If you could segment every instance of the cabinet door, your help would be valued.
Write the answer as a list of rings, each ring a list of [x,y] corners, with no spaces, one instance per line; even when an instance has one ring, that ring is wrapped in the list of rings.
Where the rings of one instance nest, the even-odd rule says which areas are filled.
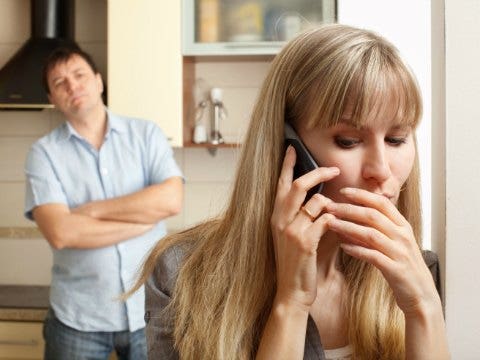
[[[9,359],[43,359],[44,343],[42,333],[42,323],[16,322],[8,322],[0,322],[0,359],[6,360]]]
[[[116,113],[143,118],[156,122],[162,129],[169,139],[172,146],[182,146],[182,67],[181,42],[181,1],[137,0],[108,0],[108,100],[109,108]]]

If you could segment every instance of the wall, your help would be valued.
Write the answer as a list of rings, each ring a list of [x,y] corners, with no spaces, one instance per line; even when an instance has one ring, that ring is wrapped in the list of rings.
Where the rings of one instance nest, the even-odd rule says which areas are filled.
[[[480,348],[477,343],[480,336],[480,283],[478,279],[478,260],[480,252],[480,224],[479,220],[480,208],[480,163],[479,159],[480,109],[478,105],[480,93],[480,49],[477,45],[480,40],[480,2],[473,0],[445,0],[445,81],[446,85],[445,98],[445,132],[446,157],[445,161],[446,179],[446,267],[446,311],[448,336],[453,359],[480,359]]]

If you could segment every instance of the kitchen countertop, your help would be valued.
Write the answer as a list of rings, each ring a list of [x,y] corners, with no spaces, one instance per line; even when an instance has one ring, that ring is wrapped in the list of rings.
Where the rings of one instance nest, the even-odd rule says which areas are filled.
[[[49,306],[49,286],[8,285],[0,285],[0,321],[36,321],[43,322]]]

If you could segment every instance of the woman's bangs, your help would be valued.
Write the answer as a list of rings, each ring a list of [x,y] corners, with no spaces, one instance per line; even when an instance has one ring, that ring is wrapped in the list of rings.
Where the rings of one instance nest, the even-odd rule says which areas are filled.
[[[358,57],[359,53],[354,53],[340,65],[334,68],[329,68],[327,74],[322,74],[313,82],[295,108],[294,119],[304,119],[308,128],[320,127],[327,128],[346,121],[358,128],[370,125],[376,121],[388,121],[393,126],[416,128],[421,118],[422,112],[422,103],[419,88],[414,76],[398,57],[395,50],[387,46],[377,44],[367,49]]]
[[[382,69],[368,69],[354,78],[348,92],[347,100],[344,104],[342,115],[337,121],[348,119],[353,126],[360,128],[372,123],[372,121],[390,121],[392,126],[407,127],[416,128],[420,120],[422,111],[420,94],[416,83],[413,77],[406,71],[400,68],[385,67]]]

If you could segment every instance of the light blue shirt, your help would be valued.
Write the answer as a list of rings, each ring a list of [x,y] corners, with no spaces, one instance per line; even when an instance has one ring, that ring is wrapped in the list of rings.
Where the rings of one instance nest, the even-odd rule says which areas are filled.
[[[169,178],[182,175],[173,157],[173,152],[159,127],[152,122],[118,116],[107,111],[108,125],[103,145],[97,152],[67,121],[32,145],[26,160],[26,185],[25,216],[32,220],[32,211],[36,206],[52,203],[61,203],[73,208],[91,201],[108,199],[136,192],[150,185],[160,183]],[[82,331],[134,331],[144,327],[144,291],[143,287],[125,302],[119,301],[117,297],[132,286],[140,266],[149,250],[166,232],[164,222],[159,222],[151,231],[115,245],[92,249],[53,249],[52,283],[50,293],[50,302],[55,314],[64,324]]]

